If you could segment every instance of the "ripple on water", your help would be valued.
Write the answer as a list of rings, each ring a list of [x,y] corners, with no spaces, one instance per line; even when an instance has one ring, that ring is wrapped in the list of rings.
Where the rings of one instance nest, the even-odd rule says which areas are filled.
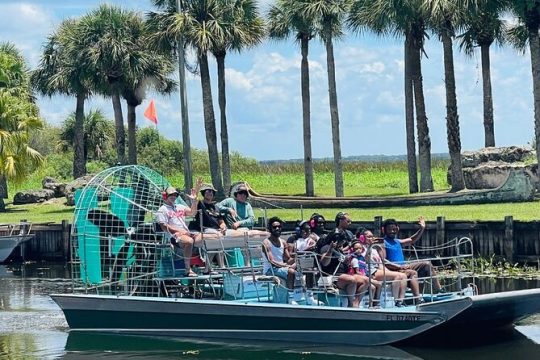
[[[56,330],[67,331],[68,327],[63,314],[61,311],[4,311],[0,313],[1,320],[0,323],[0,333],[22,332],[27,333],[44,331],[49,330]]]

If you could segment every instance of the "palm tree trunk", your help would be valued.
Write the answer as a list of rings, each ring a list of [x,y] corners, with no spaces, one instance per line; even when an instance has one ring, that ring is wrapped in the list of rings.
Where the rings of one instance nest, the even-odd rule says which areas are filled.
[[[181,108],[182,139],[183,149],[183,159],[184,181],[184,188],[187,194],[193,186],[192,159],[191,154],[190,135],[189,124],[188,109],[187,96],[185,74],[185,63],[184,42],[181,36],[178,40],[178,44],[179,76],[179,88]],[[179,2],[177,2],[178,6]]]
[[[118,164],[122,165],[126,165],[125,152],[125,132],[123,120],[123,117],[118,87],[116,84],[112,84],[113,93],[112,96],[112,101],[114,113],[115,125],[115,136],[116,142],[117,160]]]
[[[462,168],[461,155],[461,146],[460,135],[459,118],[457,106],[457,100],[455,84],[455,78],[453,58],[452,40],[448,33],[444,32],[441,37],[443,45],[443,50],[446,94],[447,126],[447,137],[450,159],[451,192],[455,192],[465,188]]]
[[[8,191],[6,177],[2,175],[0,175],[0,212],[4,212],[5,210],[5,205],[4,198],[8,198]]]
[[[334,157],[335,187],[335,191],[336,197],[344,197],[344,191],[342,161],[340,141],[339,118],[337,99],[337,94],[335,74],[335,66],[333,48],[332,38],[330,37],[324,40],[325,43],[327,59],[327,65],[329,96],[330,111],[332,130],[333,151]]]
[[[128,114],[127,113],[128,131],[128,164],[137,164],[137,156],[136,133],[136,119],[135,106],[131,105],[128,102],[127,106]]]
[[[533,85],[534,107],[535,129],[535,137],[537,161],[540,167],[540,46],[538,29],[529,29],[529,39],[531,62]]]
[[[305,175],[305,182],[306,196],[314,196],[314,181],[311,136],[310,111],[310,90],[309,65],[308,61],[309,43],[310,35],[303,34],[301,38],[301,53],[302,57],[301,64],[301,84],[302,104],[303,126],[304,163]]]
[[[0,174],[0,200],[3,199],[7,199],[8,197],[8,191],[7,178],[3,175]]]
[[[412,55],[411,71],[413,80],[413,85],[417,123],[419,155],[420,181],[420,191],[423,192],[433,191],[433,184],[431,172],[431,143],[429,135],[428,119],[426,114],[423,90],[423,83],[421,69],[421,50],[416,44],[415,46]]]
[[[203,103],[204,121],[207,143],[211,177],[213,185],[216,188],[218,197],[223,197],[224,195],[219,158],[217,147],[217,140],[215,119],[213,107],[210,77],[207,54],[203,53],[199,54],[199,58],[201,81]]]
[[[416,150],[414,122],[414,112],[413,89],[413,85],[410,66],[411,65],[412,45],[409,34],[406,38],[404,50],[404,84],[405,106],[406,137],[407,155],[407,161],[409,185],[409,193],[418,193],[418,178],[417,171]]]
[[[480,45],[481,53],[482,74],[483,88],[483,114],[484,120],[485,142],[485,147],[495,147],[494,126],[493,103],[492,97],[492,93],[490,69],[490,58],[489,49],[490,45]]]
[[[179,35],[177,39],[177,43],[179,74],[179,88],[181,107],[182,138],[183,148],[183,159],[184,181],[184,188],[187,194],[193,186],[192,159],[191,154],[190,137],[189,122],[186,85],[185,74],[185,55],[184,46],[185,42],[183,36]],[[182,13],[183,9],[182,5],[182,0],[176,0],[176,9],[178,13]]]
[[[84,118],[84,108],[85,94],[77,94],[76,99],[76,107],[75,116],[74,133],[73,146],[74,150],[73,173],[74,180],[86,174],[86,162],[85,145],[84,137],[85,139]]]
[[[222,163],[223,183],[224,189],[228,194],[231,184],[231,172],[228,137],[228,131],[226,115],[226,96],[225,73],[225,53],[216,55],[218,75],[218,99],[220,110],[220,120],[222,159]]]

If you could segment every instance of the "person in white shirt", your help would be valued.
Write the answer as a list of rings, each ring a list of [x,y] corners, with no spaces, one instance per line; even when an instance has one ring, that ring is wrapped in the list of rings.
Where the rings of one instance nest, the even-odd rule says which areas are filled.
[[[197,276],[195,272],[191,269],[191,257],[194,246],[200,246],[202,239],[200,234],[196,233],[191,233],[185,220],[186,216],[192,216],[196,214],[197,210],[197,195],[202,185],[202,179],[198,179],[195,186],[188,197],[191,201],[191,206],[188,207],[182,204],[177,204],[176,201],[179,194],[175,187],[170,186],[164,191],[163,196],[164,204],[158,210],[156,214],[156,219],[163,231],[170,233],[172,237],[171,241],[176,245],[182,248],[186,272],[186,276]]]

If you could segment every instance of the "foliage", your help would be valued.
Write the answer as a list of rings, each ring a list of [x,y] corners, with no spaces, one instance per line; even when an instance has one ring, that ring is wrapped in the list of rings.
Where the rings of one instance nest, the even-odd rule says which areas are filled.
[[[515,278],[537,278],[539,275],[540,267],[538,263],[537,266],[533,266],[526,264],[513,263],[499,256],[492,255],[491,257],[479,257],[472,259],[466,259],[461,261],[461,265],[463,270],[474,273],[478,277]]]
[[[29,146],[30,130],[39,129],[42,125],[30,86],[29,74],[24,59],[14,45],[7,43],[0,43],[0,50],[0,211],[4,210],[4,199],[7,194],[7,179],[16,182],[23,180],[42,163],[42,155],[34,149]]]
[[[144,165],[154,169],[165,176],[168,176],[177,171],[181,171],[182,162],[183,158],[182,143],[178,141],[166,139],[153,128],[149,127],[138,130],[137,134],[138,162],[140,165]]]
[[[85,159],[90,160],[96,160],[100,161],[104,159],[105,153],[114,147],[112,134],[114,133],[114,124],[112,120],[106,119],[101,110],[90,110],[88,114],[85,114],[83,121],[84,141],[83,143]],[[75,136],[75,113],[71,113],[68,117],[62,124],[58,144],[59,149],[65,152],[69,150],[73,150],[73,140]]]

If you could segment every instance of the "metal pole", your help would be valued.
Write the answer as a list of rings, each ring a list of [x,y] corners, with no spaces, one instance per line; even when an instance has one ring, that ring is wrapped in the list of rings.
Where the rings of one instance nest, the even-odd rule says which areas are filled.
[[[192,164],[190,144],[190,137],[188,111],[187,96],[185,73],[185,61],[184,44],[185,44],[183,36],[179,33],[177,40],[178,65],[179,67],[179,87],[181,106],[182,133],[183,149],[184,186],[185,192],[188,193],[193,186],[192,179]],[[177,11],[180,15],[182,11],[182,0],[176,0]]]

